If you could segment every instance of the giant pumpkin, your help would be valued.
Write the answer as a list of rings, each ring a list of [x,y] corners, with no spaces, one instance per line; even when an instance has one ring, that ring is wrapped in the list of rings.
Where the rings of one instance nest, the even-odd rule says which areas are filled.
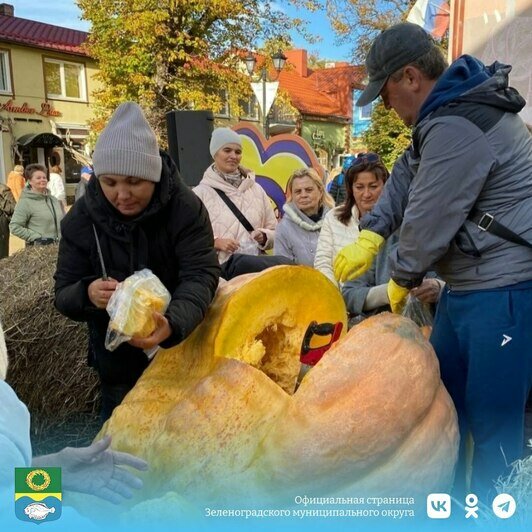
[[[289,503],[293,494],[366,496],[370,493],[412,496],[449,489],[457,452],[457,427],[455,410],[441,382],[435,353],[414,323],[397,315],[383,314],[366,320],[336,342],[294,392],[302,340],[310,322],[345,322],[346,311],[339,291],[319,272],[303,266],[283,266],[240,277],[221,286],[205,320],[184,343],[159,354],[101,431],[113,435],[113,448],[140,455],[151,463],[142,497],[159,497],[171,491],[197,503],[248,501]]]

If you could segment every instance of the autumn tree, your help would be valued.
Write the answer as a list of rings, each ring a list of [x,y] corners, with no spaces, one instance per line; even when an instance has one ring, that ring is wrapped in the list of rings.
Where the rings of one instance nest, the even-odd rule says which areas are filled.
[[[320,10],[326,12],[339,43],[352,43],[352,53],[354,61],[359,64],[363,63],[370,45],[377,34],[388,27],[405,19],[411,6],[415,3],[415,0],[293,0],[300,6],[313,11]]]
[[[298,0],[299,4],[311,10],[325,10],[340,43],[352,43],[352,50],[353,62],[363,64],[372,42],[379,33],[390,26],[405,20],[416,0]],[[411,134],[410,128],[406,127],[394,111],[387,111],[382,103],[378,103],[373,109],[370,128],[363,134],[363,142],[371,150],[380,154],[388,167],[391,167],[410,142]],[[445,54],[448,40],[446,35],[440,43]]]
[[[411,140],[411,129],[407,127],[395,112],[386,110],[383,103],[379,102],[374,108],[372,114],[370,127],[363,133],[363,141],[369,150],[379,154],[386,166],[390,169],[398,158],[408,146]]]
[[[238,109],[240,99],[251,94],[248,75],[243,69],[239,56],[260,42],[288,35],[290,30],[298,27],[304,32],[304,22],[290,18],[282,11],[274,8],[274,1],[268,0],[101,0],[76,0],[84,19],[92,23],[87,45],[88,54],[99,62],[98,78],[103,85],[96,95],[96,117],[93,127],[100,130],[106,119],[119,103],[126,100],[137,100],[144,108],[151,124],[164,142],[166,112],[176,109],[211,109],[216,112],[221,109],[223,97],[222,90],[226,89],[232,109]]]

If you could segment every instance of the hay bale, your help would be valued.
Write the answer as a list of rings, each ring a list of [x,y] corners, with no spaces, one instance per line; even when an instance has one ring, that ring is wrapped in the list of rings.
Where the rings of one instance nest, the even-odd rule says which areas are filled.
[[[86,324],[72,321],[58,313],[53,306],[54,283],[53,278],[57,257],[58,245],[30,247],[0,261],[0,319],[3,324],[10,361],[8,371],[7,380],[28,408],[32,416],[32,435],[60,426],[81,413],[95,414],[99,395],[97,374],[87,365],[88,338]]]
[[[530,526],[532,523],[532,455],[511,463],[511,470],[508,476],[499,478],[496,484],[497,493],[507,493],[512,495],[516,502],[517,512],[512,521],[515,525],[526,525]]]

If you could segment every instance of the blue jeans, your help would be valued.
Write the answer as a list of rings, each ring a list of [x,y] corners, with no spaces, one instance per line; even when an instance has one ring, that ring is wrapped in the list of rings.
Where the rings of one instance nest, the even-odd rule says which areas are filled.
[[[438,305],[431,341],[440,362],[441,378],[457,408],[461,439],[459,460],[455,480],[455,491],[458,498],[462,499],[465,488],[465,446],[467,433],[471,433],[474,443],[473,465],[470,491],[489,504],[495,493],[494,483],[500,475],[508,475],[510,463],[522,457],[525,404],[532,384],[532,281],[499,289],[459,292],[445,289]]]

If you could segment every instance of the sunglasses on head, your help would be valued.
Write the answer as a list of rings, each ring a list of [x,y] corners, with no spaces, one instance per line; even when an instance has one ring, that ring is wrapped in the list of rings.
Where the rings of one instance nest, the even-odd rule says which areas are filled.
[[[369,152],[370,153],[365,153],[358,156],[356,158],[351,165],[351,167],[361,166],[367,164],[374,164],[380,162],[380,158],[377,153]]]

